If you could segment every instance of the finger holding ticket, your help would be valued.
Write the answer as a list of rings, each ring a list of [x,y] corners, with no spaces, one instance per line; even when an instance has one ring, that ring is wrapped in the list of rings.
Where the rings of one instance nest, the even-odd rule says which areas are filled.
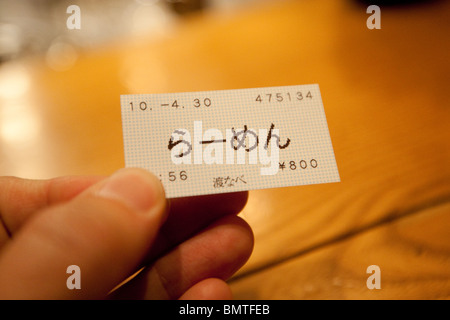
[[[125,166],[145,168],[159,177],[165,188],[167,197],[171,198],[257,189],[292,186],[340,181],[322,102],[318,85],[292,86],[229,90],[160,94],[121,95],[121,104],[125,157]]]

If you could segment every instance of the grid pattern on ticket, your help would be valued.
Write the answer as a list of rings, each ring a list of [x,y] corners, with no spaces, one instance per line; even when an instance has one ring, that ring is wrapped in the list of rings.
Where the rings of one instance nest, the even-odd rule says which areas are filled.
[[[139,167],[149,170],[159,177],[163,184],[168,198],[248,190],[333,182],[339,182],[339,176],[320,93],[319,85],[309,85],[179,93],[157,94],[122,95],[121,100],[125,161],[126,167]],[[235,146],[245,135],[244,127],[258,135],[258,144],[254,150],[260,151],[266,141],[271,128],[279,130],[279,147],[289,142],[287,147],[278,150],[279,158],[273,158],[269,164],[262,164],[258,153],[256,163],[250,163],[249,156],[250,152],[246,152],[246,160],[244,164],[226,164],[226,144],[231,141],[219,142],[225,140],[227,130],[233,129],[235,133],[241,132],[241,136],[234,139]],[[194,150],[188,156],[192,159],[190,164],[177,164],[173,162],[169,142],[174,131],[179,129],[189,133],[191,146],[197,153],[202,155],[202,163],[194,163]],[[200,141],[210,141],[216,139],[217,143],[195,144],[195,132],[200,132]],[[277,169],[275,174],[267,175],[261,174],[261,168],[270,167]],[[222,163],[207,164],[204,160],[211,155],[216,159],[223,159]],[[210,129],[220,132],[222,136],[207,136]],[[246,140],[241,148],[249,147],[250,141]],[[275,143],[276,139],[272,139],[269,143]]]

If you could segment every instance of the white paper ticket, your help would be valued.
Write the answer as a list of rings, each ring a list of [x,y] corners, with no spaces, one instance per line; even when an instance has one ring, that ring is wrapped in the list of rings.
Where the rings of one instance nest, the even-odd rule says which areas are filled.
[[[214,91],[156,94],[121,95],[121,105],[125,160],[126,167],[137,167],[147,169],[159,177],[169,198],[301,185],[336,182],[340,180],[318,84],[306,85]]]

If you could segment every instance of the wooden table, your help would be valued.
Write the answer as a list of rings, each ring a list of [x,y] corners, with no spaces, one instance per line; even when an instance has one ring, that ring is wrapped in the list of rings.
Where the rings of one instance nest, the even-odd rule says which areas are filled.
[[[246,266],[229,282],[237,299],[450,299],[450,106],[448,94],[450,79],[449,2],[439,1],[428,5],[399,8],[381,8],[381,30],[368,30],[366,8],[352,1],[323,0],[319,1],[277,1],[231,14],[206,14],[190,17],[161,39],[134,39],[89,51],[79,51],[75,65],[66,71],[52,71],[39,57],[4,65],[0,71],[0,174],[38,179],[71,174],[108,174],[124,166],[119,95],[127,93],[159,93],[319,83],[342,183],[251,191],[248,204],[241,214],[253,228],[255,235],[255,251]],[[369,265],[378,265],[381,271],[381,289],[369,290],[366,285]]]

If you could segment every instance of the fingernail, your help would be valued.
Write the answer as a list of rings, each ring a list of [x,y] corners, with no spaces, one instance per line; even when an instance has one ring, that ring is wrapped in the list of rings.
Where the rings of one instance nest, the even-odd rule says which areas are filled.
[[[118,171],[107,179],[104,184],[100,189],[98,193],[99,196],[119,201],[131,208],[135,210],[146,212],[155,206],[161,203],[165,203],[165,198],[163,189],[158,179],[142,169],[123,169]]]

